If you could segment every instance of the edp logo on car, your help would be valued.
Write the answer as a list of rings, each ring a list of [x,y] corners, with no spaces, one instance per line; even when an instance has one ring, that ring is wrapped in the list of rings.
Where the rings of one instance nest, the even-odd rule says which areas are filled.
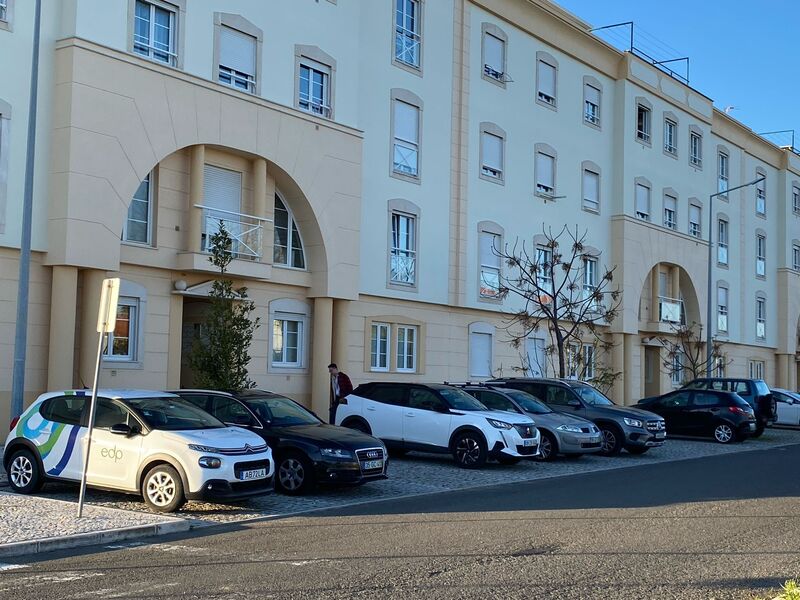
[[[123,452],[115,446],[111,448],[101,448],[100,453],[101,457],[111,459],[116,463],[123,458]]]

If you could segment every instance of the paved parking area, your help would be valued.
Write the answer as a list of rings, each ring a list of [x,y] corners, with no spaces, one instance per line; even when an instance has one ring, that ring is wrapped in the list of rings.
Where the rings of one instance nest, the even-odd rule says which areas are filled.
[[[527,461],[511,466],[490,463],[480,470],[464,470],[455,466],[449,456],[413,454],[401,459],[391,459],[388,479],[353,488],[339,488],[323,489],[307,497],[291,497],[275,494],[234,504],[188,503],[177,515],[193,520],[195,527],[216,523],[229,523],[273,516],[284,516],[308,511],[410,496],[555,477],[732,453],[767,449],[773,447],[800,443],[800,430],[780,429],[768,429],[761,438],[727,446],[704,440],[671,439],[664,447],[653,449],[643,456],[634,456],[624,452],[618,457],[585,456],[579,459],[559,459],[551,463]],[[146,510],[144,503],[136,497],[90,490],[87,498],[92,505],[131,510]],[[77,499],[77,487],[72,485],[48,484],[41,494],[47,497],[68,500]]]

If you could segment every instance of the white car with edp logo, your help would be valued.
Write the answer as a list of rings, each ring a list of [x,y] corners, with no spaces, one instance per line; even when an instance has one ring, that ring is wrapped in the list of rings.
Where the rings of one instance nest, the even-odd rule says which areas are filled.
[[[99,390],[87,477],[87,484],[93,487],[142,495],[147,505],[156,511],[174,512],[187,500],[232,500],[271,492],[274,469],[271,450],[260,436],[239,427],[229,427],[211,415],[175,395],[161,392],[128,390]],[[3,453],[3,462],[11,489],[24,494],[37,492],[47,480],[80,481],[87,443],[90,390],[77,390],[42,394],[18,419],[13,420]]]

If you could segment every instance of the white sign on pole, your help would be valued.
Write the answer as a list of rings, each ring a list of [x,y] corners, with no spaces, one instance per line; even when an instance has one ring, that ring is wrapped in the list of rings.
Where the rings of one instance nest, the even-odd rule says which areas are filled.
[[[89,415],[87,435],[78,506],[78,518],[82,518],[89,459],[90,455],[97,396],[100,367],[102,358],[103,344],[106,334],[112,332],[115,327],[120,284],[120,278],[107,278],[103,282],[98,313],[97,330],[99,338]]]

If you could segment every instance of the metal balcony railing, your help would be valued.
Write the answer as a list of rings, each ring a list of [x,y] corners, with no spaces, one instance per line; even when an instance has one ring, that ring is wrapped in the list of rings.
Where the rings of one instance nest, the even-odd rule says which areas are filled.
[[[659,321],[664,323],[683,324],[685,323],[685,317],[683,301],[679,299],[670,298],[659,295],[658,302]]]
[[[262,247],[263,225],[267,220],[261,217],[239,213],[202,205],[193,205],[198,209],[203,210],[201,240],[201,251],[206,252],[210,251],[212,236],[220,230],[220,223],[224,226],[232,240],[229,252],[236,258],[254,260],[262,260]]]

